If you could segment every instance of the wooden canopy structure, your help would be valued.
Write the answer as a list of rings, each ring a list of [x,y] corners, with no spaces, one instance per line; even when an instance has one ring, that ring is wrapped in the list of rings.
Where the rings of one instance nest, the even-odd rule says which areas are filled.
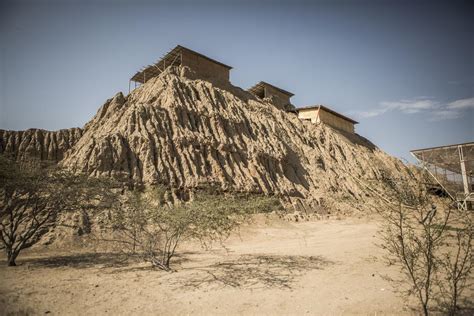
[[[253,94],[261,98],[267,97],[268,92],[268,88],[271,88],[281,93],[289,98],[293,96],[294,96],[294,94],[285,90],[282,89],[263,81],[260,81],[260,82],[256,84],[252,87],[247,90],[248,91]]]
[[[330,113],[353,124],[358,124],[360,123],[350,118],[327,107],[323,105],[310,105],[312,106],[308,106],[300,107],[294,110],[297,112],[310,109],[314,109],[321,110],[321,109],[326,112]]]
[[[295,108],[291,103],[290,99],[294,94],[290,92],[275,86],[263,81],[261,81],[255,85],[247,90],[249,92],[257,97],[261,99],[270,98],[275,106],[283,110],[287,111]]]
[[[470,205],[474,200],[474,142],[458,144],[413,150],[410,152],[422,165],[453,200],[457,202],[459,208],[464,209],[469,209]]]
[[[232,67],[210,58],[204,55],[183,46],[178,45],[163,56],[153,64],[142,67],[130,80],[142,84],[159,75],[167,68],[171,66],[177,66],[182,65],[189,66],[193,68],[202,68],[202,63],[198,60],[203,60],[207,61],[207,66],[214,65],[228,72]]]
[[[291,111],[297,113],[298,117],[303,120],[308,120],[315,124],[323,123],[328,125],[334,128],[350,133],[355,133],[355,129],[354,125],[359,123],[358,122],[331,109],[323,105],[314,105],[310,106],[300,107]]]

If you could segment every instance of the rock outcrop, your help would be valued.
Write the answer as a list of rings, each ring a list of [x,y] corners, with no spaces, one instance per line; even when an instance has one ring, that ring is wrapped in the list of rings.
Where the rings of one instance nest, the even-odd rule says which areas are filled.
[[[64,129],[57,131],[48,131],[40,129],[29,129],[25,131],[16,131],[0,130],[0,153],[8,155],[20,160],[28,158],[35,158],[43,160],[48,160],[58,162],[63,159],[65,152],[74,146],[82,134],[82,129],[78,128],[72,128],[70,129]]]
[[[316,125],[299,120],[294,114],[283,111],[276,107],[268,100],[261,101],[242,89],[229,85],[218,85],[194,77],[188,68],[169,68],[159,76],[148,81],[125,97],[120,93],[105,103],[83,130],[75,129],[52,132],[33,130],[22,132],[0,132],[0,142],[4,152],[11,152],[20,157],[27,154],[55,158],[61,166],[94,176],[105,175],[125,175],[131,179],[149,184],[163,184],[178,188],[196,188],[210,184],[228,190],[277,194],[309,208],[318,205],[329,206],[335,203],[349,207],[354,207],[363,202],[366,195],[359,179],[373,179],[385,174],[394,174],[398,178],[409,177],[406,166],[399,160],[389,156],[365,139],[357,135],[342,133],[324,125]]]

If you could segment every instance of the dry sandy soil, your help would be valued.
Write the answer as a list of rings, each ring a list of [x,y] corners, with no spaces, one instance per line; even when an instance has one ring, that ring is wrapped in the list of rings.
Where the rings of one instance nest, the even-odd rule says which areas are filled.
[[[382,251],[377,246],[377,221],[351,219],[302,222],[298,223],[260,217],[255,223],[242,229],[239,235],[232,236],[225,244],[226,249],[218,247],[207,251],[195,245],[184,245],[174,267],[176,272],[169,273],[152,269],[145,263],[123,262],[119,255],[90,252],[29,251],[18,259],[19,266],[14,268],[5,267],[5,258],[1,256],[0,277],[0,312],[7,313],[88,315],[115,314],[196,315],[303,315],[307,314],[328,315],[354,314],[375,315],[401,315],[418,314],[412,309],[415,305],[397,295],[389,282],[384,279],[384,275],[398,276],[397,270],[384,265],[381,259]]]

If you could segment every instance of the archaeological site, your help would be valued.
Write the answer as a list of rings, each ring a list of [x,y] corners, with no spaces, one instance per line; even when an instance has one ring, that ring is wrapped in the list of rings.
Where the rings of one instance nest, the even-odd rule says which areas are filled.
[[[472,293],[472,219],[474,143],[412,151],[421,164],[407,163],[384,152],[358,131],[363,124],[338,111],[338,105],[321,105],[316,93],[311,104],[291,102],[298,84],[282,88],[267,82],[278,82],[278,78],[255,78],[253,86],[243,88],[233,85],[231,66],[179,45],[130,76],[127,93],[119,92],[107,100],[84,126],[52,131],[34,128],[18,131],[0,129],[0,186],[1,199],[0,235],[3,241],[0,276],[0,315],[108,315],[413,315],[435,313],[457,315],[461,305],[467,316]],[[254,53],[252,59],[265,58]]]

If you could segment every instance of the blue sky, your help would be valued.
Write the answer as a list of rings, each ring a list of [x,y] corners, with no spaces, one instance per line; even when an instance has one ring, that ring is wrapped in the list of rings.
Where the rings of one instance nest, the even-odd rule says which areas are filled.
[[[179,43],[232,66],[231,82],[245,89],[262,79],[296,94],[291,100],[297,106],[324,104],[359,121],[356,130],[387,152],[398,157],[410,158],[409,149],[474,141],[474,5],[460,1],[266,1],[124,1],[102,0],[24,1],[0,1],[0,128],[17,130],[34,127],[53,130],[84,125],[105,101],[119,91],[128,92],[128,79],[142,66],[151,63]]]

